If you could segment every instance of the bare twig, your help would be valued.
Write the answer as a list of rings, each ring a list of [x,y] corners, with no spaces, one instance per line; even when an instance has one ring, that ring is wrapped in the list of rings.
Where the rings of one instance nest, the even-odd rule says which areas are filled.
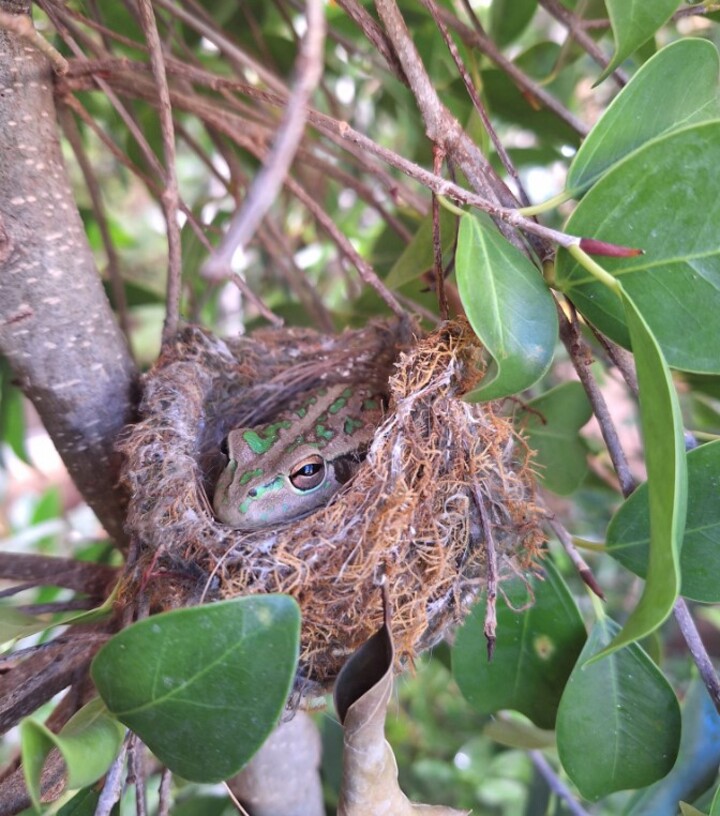
[[[154,4],[161,7],[170,12],[173,16],[197,31],[215,45],[226,57],[233,64],[239,66],[243,73],[249,70],[257,76],[269,88],[278,92],[287,92],[284,84],[271,72],[232,42],[215,26],[213,21],[200,5],[183,0],[185,6],[192,5],[196,13],[189,12],[170,0],[153,0]]]
[[[605,596],[600,586],[596,580],[591,570],[577,549],[568,530],[560,522],[557,518],[549,517],[547,522],[557,537],[576,569],[582,580],[591,590],[596,595],[605,601]]]
[[[569,353],[570,358],[589,399],[620,482],[622,492],[625,497],[629,496],[635,488],[636,484],[632,475],[613,420],[601,391],[589,369],[592,358],[590,349],[581,336],[575,315],[571,321],[558,309],[560,320],[560,336]]]
[[[132,357],[132,346],[126,294],[118,257],[105,214],[101,190],[91,164],[85,151],[79,129],[67,106],[58,104],[58,117],[64,133],[70,144],[83,176],[91,201],[94,216],[96,220],[107,259],[107,271],[119,324],[127,342],[129,351]]]
[[[120,750],[117,756],[110,767],[105,777],[102,792],[95,810],[95,816],[109,816],[115,804],[120,798],[123,782],[125,766],[125,762],[130,740],[133,736],[131,732],[127,732]]]
[[[161,772],[159,790],[158,816],[169,816],[171,804],[172,805],[171,794],[172,775],[168,768],[163,768]]]
[[[720,4],[716,3],[701,3],[699,4],[680,9],[673,15],[673,20],[678,20],[688,16],[701,15],[706,15],[720,11]]]
[[[309,100],[321,77],[323,68],[323,47],[325,39],[324,5],[321,0],[307,0],[307,29],[295,67],[296,79],[274,144],[267,157],[265,165],[255,179],[242,208],[236,214],[221,245],[204,265],[203,274],[212,280],[226,275],[233,256],[239,247],[245,247],[273,202],[282,185],[304,132]]]
[[[156,82],[158,95],[158,110],[160,121],[165,165],[163,175],[164,185],[161,200],[167,226],[168,252],[168,263],[166,313],[163,329],[163,343],[170,343],[177,332],[180,312],[181,284],[181,251],[180,232],[177,218],[179,207],[179,193],[175,165],[176,161],[174,132],[172,111],[162,47],[153,10],[149,0],[138,0],[137,9],[148,46],[152,71]]]
[[[537,750],[533,750],[529,752],[531,760],[552,791],[563,800],[569,812],[574,816],[591,816],[577,801],[573,794],[570,790],[559,777],[541,751]]]
[[[477,22],[475,15],[471,14],[474,29],[470,28],[457,18],[450,10],[440,7],[439,11],[441,19],[452,29],[456,31],[466,45],[477,48],[510,77],[525,94],[535,98],[541,104],[582,137],[586,136],[590,128],[568,110],[539,84],[533,80],[505,56]]]
[[[44,54],[50,62],[56,74],[63,75],[68,71],[68,62],[45,38],[36,31],[29,16],[22,14],[12,14],[0,10],[0,27],[21,37]]]
[[[464,131],[457,120],[442,103],[420,57],[395,0],[375,0],[376,8],[390,40],[407,77],[425,125],[428,138],[436,144],[442,145],[447,154],[456,161],[468,178],[472,187],[490,201],[496,201],[503,205],[513,207],[516,203],[510,192],[498,178],[481,152]]]
[[[443,267],[443,257],[440,224],[439,202],[437,196],[433,194],[432,199],[433,252],[434,258],[434,272],[436,291],[438,299],[440,315],[442,320],[448,320],[449,308],[445,287],[445,275]],[[436,175],[440,175],[444,158],[444,150],[436,144],[433,149],[434,163],[434,171]]]
[[[716,708],[720,714],[720,680],[701,638],[684,598],[679,597],[674,606],[674,615],[691,654],[698,668],[701,677]]]
[[[586,33],[585,28],[577,16],[571,11],[567,9],[557,0],[539,0],[540,4],[568,30],[569,34],[588,54],[594,61],[604,69],[609,65],[610,59],[604,55],[593,39]],[[620,69],[615,69],[611,75],[614,81],[622,88],[628,81],[627,74]]]
[[[308,209],[320,225],[331,237],[340,251],[357,269],[363,281],[374,289],[394,314],[401,318],[406,318],[407,314],[396,298],[378,277],[372,267],[355,249],[351,242],[337,226],[331,216],[325,212],[300,184],[288,176],[286,182],[290,190]]]
[[[485,504],[484,498],[476,481],[473,481],[473,495],[482,523],[485,547],[486,561],[486,608],[484,624],[484,633],[486,641],[488,661],[493,659],[496,641],[496,632],[497,622],[496,605],[498,582],[497,558],[494,540],[492,534],[492,525]]]
[[[521,203],[525,206],[529,206],[530,202],[521,182],[517,171],[491,123],[484,105],[459,54],[457,47],[439,13],[438,7],[434,0],[423,0],[424,5],[428,8],[438,28],[453,59],[474,107],[480,118],[486,131],[489,135],[497,153],[506,171],[515,183]],[[439,175],[437,168],[435,172]]]

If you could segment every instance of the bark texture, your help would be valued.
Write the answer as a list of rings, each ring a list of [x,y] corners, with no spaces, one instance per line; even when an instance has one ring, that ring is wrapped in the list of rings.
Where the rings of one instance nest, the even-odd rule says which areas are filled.
[[[56,124],[51,71],[46,59],[27,41],[0,28],[0,351],[9,361],[20,387],[34,404],[76,484],[110,535],[122,540],[123,503],[116,487],[117,469],[111,447],[118,432],[132,416],[135,368],[106,298],[63,165]],[[29,2],[0,0],[0,10],[9,13],[29,12]]]

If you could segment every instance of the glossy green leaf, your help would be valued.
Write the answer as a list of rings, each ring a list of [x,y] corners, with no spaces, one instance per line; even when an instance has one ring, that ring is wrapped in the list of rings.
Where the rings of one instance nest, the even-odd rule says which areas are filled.
[[[496,742],[507,747],[516,748],[523,750],[533,750],[549,748],[554,748],[555,744],[554,732],[540,729],[520,718],[505,718],[493,718],[483,729],[483,734]]]
[[[522,425],[530,447],[535,453],[533,464],[545,486],[550,490],[561,495],[570,494],[581,484],[587,473],[587,447],[578,432],[592,417],[592,410],[582,385],[575,380],[560,385],[528,403],[529,411],[523,415]]]
[[[540,728],[549,729],[553,727],[563,687],[583,646],[586,634],[582,619],[568,589],[550,560],[544,562],[545,580],[531,579],[532,597],[523,581],[516,579],[503,584],[503,593],[518,612],[510,608],[502,597],[497,598],[497,641],[492,662],[488,662],[483,631],[485,604],[480,600],[458,632],[452,651],[452,666],[454,677],[463,694],[475,709],[488,715],[502,709],[514,709],[526,715]]]
[[[693,806],[685,802],[679,801],[680,812],[680,816],[705,816],[707,815]]]
[[[0,605],[0,644],[11,642],[43,632],[54,627],[87,623],[100,619],[110,614],[112,607],[112,599],[108,599],[103,605],[90,610],[51,616],[31,616],[11,606]]]
[[[489,32],[494,42],[499,46],[504,46],[516,39],[527,26],[534,15],[537,8],[537,0],[493,0],[490,12],[490,19]]]
[[[720,786],[719,786],[713,798],[709,816],[720,816]]]
[[[598,79],[598,83],[606,77],[631,54],[651,38],[662,25],[667,22],[679,5],[679,0],[609,0],[605,0],[615,40],[615,52],[611,61]]]
[[[300,618],[296,602],[285,595],[242,598],[155,615],[122,631],[103,647],[92,663],[92,676],[110,711],[137,734],[164,764],[177,774],[192,781],[213,782],[228,778],[242,767],[260,747],[278,721],[288,697],[297,664]]]
[[[392,289],[396,289],[415,279],[434,267],[432,216],[427,216],[421,223],[414,237],[391,268],[385,281],[386,285]],[[444,254],[451,250],[455,242],[457,217],[444,207],[439,207],[441,246]]]
[[[608,618],[596,622],[578,662],[567,683],[558,711],[556,732],[559,757],[565,770],[584,798],[594,801],[617,790],[645,787],[668,773],[675,762],[680,741],[681,721],[679,705],[671,687],[658,668],[636,643],[599,661],[588,663],[590,658],[609,643],[619,628]]]
[[[83,788],[98,780],[107,770],[117,754],[126,730],[109,712],[100,698],[95,698],[75,714],[56,735],[44,725],[31,719],[24,719],[20,726],[22,764],[28,789],[35,807],[39,809],[40,795],[40,776],[48,753],[54,748],[58,748],[66,765],[69,789]]]
[[[631,298],[620,289],[631,334],[640,395],[640,414],[648,479],[648,494],[650,513],[650,551],[646,583],[640,600],[628,618],[621,632],[606,649],[603,655],[645,637],[661,625],[670,614],[680,589],[680,574],[679,559],[685,522],[687,501],[687,470],[682,423],[678,401],[669,371],[650,329]]]
[[[720,717],[702,681],[696,678],[690,685],[685,695],[682,707],[682,733],[679,751],[676,763],[668,774],[650,787],[636,793],[631,799],[624,812],[624,816],[664,816],[676,816],[678,800],[695,801],[696,797],[710,786],[716,777],[720,755]]]
[[[6,358],[0,357],[0,443],[5,442],[17,457],[29,465],[30,461],[25,444],[25,426],[23,406],[23,396],[21,391],[14,382],[14,375]],[[3,465],[2,450],[0,445],[0,465]]]
[[[690,371],[719,373],[720,359],[716,346],[720,296],[720,243],[717,236],[717,225],[720,221],[720,121],[712,121],[677,130],[650,142],[615,165],[587,193],[567,223],[567,232],[645,250],[645,255],[630,259],[603,258],[603,267],[621,281],[624,289],[637,305],[659,343],[670,366]],[[627,347],[630,339],[623,308],[614,293],[597,281],[564,251],[559,252],[555,283],[585,316],[603,332]]]
[[[711,603],[720,602],[720,472],[720,441],[715,441],[690,451],[687,456],[688,490],[687,519],[680,560],[682,580],[680,594],[697,601]],[[606,544],[608,552],[624,566],[643,578],[647,575],[649,540],[648,486],[646,482],[638,488],[617,511],[608,528]]]
[[[92,787],[80,791],[61,807],[56,816],[94,816],[100,797],[100,791]]]
[[[456,275],[460,296],[470,324],[493,359],[497,370],[494,378],[490,372],[479,388],[466,397],[469,401],[490,400],[517,393],[531,386],[546,372],[552,361],[558,328],[555,303],[538,270],[521,252],[506,241],[485,214],[466,214],[461,218],[456,255]]]
[[[718,75],[720,64],[716,47],[709,40],[683,39],[668,45],[643,65],[627,85],[612,102],[580,147],[569,169],[566,188],[574,198],[592,185],[602,174],[628,154],[653,138],[690,124],[720,117],[720,103],[718,97]]]

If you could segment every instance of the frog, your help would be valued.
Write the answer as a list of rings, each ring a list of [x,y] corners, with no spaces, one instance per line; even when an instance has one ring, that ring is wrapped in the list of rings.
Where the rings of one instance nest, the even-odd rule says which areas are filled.
[[[385,397],[367,385],[340,384],[321,388],[301,394],[289,407],[263,426],[231,429],[220,448],[228,460],[216,483],[213,499],[213,510],[217,519],[224,524],[242,530],[256,530],[301,519],[322,507],[351,479],[364,459],[377,427],[383,418]]]

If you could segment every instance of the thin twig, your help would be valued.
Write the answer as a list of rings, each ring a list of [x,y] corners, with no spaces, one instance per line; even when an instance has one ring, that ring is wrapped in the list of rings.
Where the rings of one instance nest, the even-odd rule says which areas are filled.
[[[172,775],[168,768],[164,767],[161,772],[159,789],[158,816],[169,816],[170,808],[172,804],[171,793],[171,789]]]
[[[162,48],[155,17],[150,0],[138,0],[137,9],[149,51],[152,72],[157,86],[158,100],[158,112],[160,120],[164,159],[164,189],[161,195],[161,201],[167,226],[168,254],[168,265],[166,299],[166,314],[163,326],[163,344],[169,344],[177,333],[180,314],[181,284],[181,266],[182,262],[180,232],[177,218],[179,207],[179,192],[175,165],[176,161],[175,142],[172,109]]]
[[[0,11],[0,27],[17,35],[42,52],[49,60],[56,74],[63,75],[68,72],[69,62],[43,37],[37,32],[33,25],[30,17],[24,14],[16,14]]]
[[[440,217],[438,196],[432,195],[432,229],[434,264],[434,275],[440,315],[442,320],[448,320],[449,308],[445,287],[445,276],[443,266],[442,238],[440,228]],[[434,171],[436,175],[440,175],[445,154],[443,149],[438,145],[434,145],[433,150]]]
[[[557,0],[539,0],[540,4],[544,8],[567,29],[569,34],[603,70],[610,64],[610,59],[604,55],[602,51],[586,31],[578,17],[571,11],[567,9]],[[621,87],[628,83],[628,75],[621,69],[615,69],[611,75],[614,81]]]
[[[676,21],[688,16],[701,15],[706,15],[720,11],[720,4],[716,3],[703,3],[691,6],[679,10],[674,14],[672,19]]]
[[[569,532],[559,520],[555,517],[549,516],[548,523],[571,560],[582,580],[591,590],[596,595],[603,600],[605,600],[605,596],[600,586],[596,580],[591,570],[577,549]]]
[[[579,804],[571,791],[559,777],[541,751],[537,750],[530,750],[529,755],[535,767],[544,779],[552,791],[563,800],[569,812],[574,816],[590,816],[589,812]]]
[[[129,745],[128,754],[128,785],[134,784],[135,788],[135,793],[136,807],[135,816],[147,816],[146,780],[147,774],[147,770],[145,762],[145,746],[134,733]]]
[[[127,300],[118,257],[106,218],[101,189],[83,145],[82,138],[77,124],[68,107],[61,104],[58,108],[58,117],[64,133],[69,142],[84,178],[91,202],[93,212],[100,234],[107,260],[107,269],[115,308],[120,326],[132,357],[132,347]]]
[[[684,598],[678,597],[674,607],[674,615],[691,654],[697,666],[702,679],[717,710],[720,714],[720,680],[702,640]]]
[[[583,138],[589,131],[589,127],[575,116],[539,84],[524,73],[517,65],[507,58],[477,22],[475,15],[470,15],[475,29],[467,26],[448,9],[439,7],[440,18],[456,32],[467,46],[476,48],[500,68],[526,95],[534,98],[578,134]]]
[[[337,226],[331,216],[323,210],[306,190],[291,177],[287,177],[286,182],[289,189],[305,206],[311,213],[318,223],[330,236],[340,251],[357,269],[363,281],[374,289],[394,314],[401,318],[406,318],[407,314],[394,295],[378,277],[372,267],[357,251],[351,242]]]
[[[627,497],[634,491],[636,484],[631,472],[609,409],[600,389],[589,369],[592,359],[591,349],[582,338],[575,315],[571,321],[558,309],[560,321],[560,337],[567,349],[572,363],[589,399],[619,480],[623,496]]]
[[[375,0],[376,9],[406,75],[425,125],[428,138],[435,143],[442,145],[448,155],[456,161],[468,178],[472,187],[488,200],[512,207],[516,204],[512,195],[497,177],[480,150],[466,134],[457,120],[442,103],[430,78],[395,0]]]
[[[115,804],[120,798],[124,777],[125,761],[132,733],[128,731],[118,754],[109,769],[105,777],[102,792],[96,807],[94,816],[109,816]]]
[[[251,71],[269,88],[279,92],[287,92],[286,86],[278,78],[261,63],[245,52],[224,35],[217,27],[209,14],[199,4],[183,0],[183,5],[192,7],[196,13],[191,13],[170,0],[152,0],[155,4],[170,12],[175,18],[188,25],[210,41],[223,53],[230,63],[240,67],[243,72]]]
[[[484,105],[460,56],[458,49],[449,32],[447,27],[440,17],[438,7],[434,0],[422,0],[430,12],[453,59],[475,109],[483,124],[507,173],[513,180],[519,195],[520,201],[524,206],[529,206],[530,202],[517,171],[490,120]],[[439,175],[438,170],[434,171]]]
[[[635,397],[638,398],[639,390],[636,368],[635,368],[633,355],[628,351],[607,338],[593,326],[591,326],[593,333],[598,341],[603,347],[611,360],[622,376],[625,382]]]
[[[207,278],[214,279],[225,276],[236,251],[246,246],[275,199],[283,184],[304,132],[310,98],[322,75],[325,34],[324,3],[320,0],[306,0],[307,29],[295,66],[296,77],[276,139],[268,155],[264,166],[255,178],[243,206],[235,215],[225,237],[218,248],[203,266],[202,273]]]
[[[486,640],[488,661],[492,661],[495,649],[497,621],[496,605],[498,584],[497,556],[492,531],[492,526],[483,497],[477,482],[473,478],[473,495],[482,523],[485,547],[486,561],[486,608],[484,624],[484,635]]]

